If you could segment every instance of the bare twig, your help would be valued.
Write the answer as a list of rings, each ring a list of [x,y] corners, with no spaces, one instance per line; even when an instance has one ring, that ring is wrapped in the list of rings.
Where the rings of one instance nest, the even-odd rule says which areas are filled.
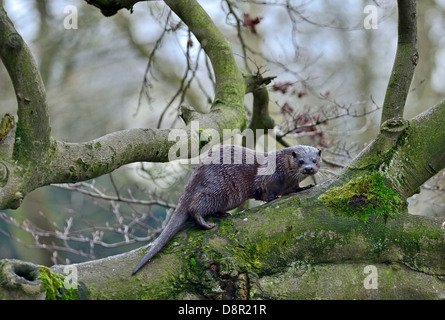
[[[89,196],[95,198],[111,201],[115,201],[124,202],[131,204],[148,205],[158,205],[171,208],[175,208],[176,206],[175,204],[163,201],[158,199],[148,200],[138,200],[131,198],[126,198],[119,195],[117,196],[113,196],[107,195],[102,192],[92,184],[84,182],[80,182],[75,184],[53,184],[53,186],[67,190],[72,191],[78,192]],[[87,190],[83,188],[89,188],[91,191]]]

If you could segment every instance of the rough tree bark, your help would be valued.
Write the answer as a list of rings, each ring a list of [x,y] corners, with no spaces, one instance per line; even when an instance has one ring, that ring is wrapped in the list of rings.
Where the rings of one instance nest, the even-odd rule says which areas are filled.
[[[414,0],[399,0],[399,38],[396,56],[384,103],[380,132],[373,142],[338,176],[316,187],[216,221],[217,227],[204,232],[190,225],[182,232],[152,261],[135,276],[131,276],[132,269],[145,253],[143,248],[119,255],[69,266],[54,266],[50,269],[17,260],[0,260],[0,298],[33,298],[135,299],[186,298],[245,299],[266,298],[270,299],[331,298],[359,299],[368,298],[445,298],[445,219],[416,216],[406,213],[406,200],[415,193],[423,183],[445,167],[445,101],[410,120],[403,119],[403,110],[418,56],[416,46],[416,13]],[[16,208],[27,192],[49,183],[81,181],[109,172],[124,164],[136,161],[166,161],[169,147],[175,142],[168,141],[169,130],[140,129],[117,132],[87,143],[66,143],[51,139],[44,88],[30,52],[4,11],[0,9],[0,54],[16,90],[19,118],[16,127],[10,116],[4,117],[0,147],[0,208]],[[243,107],[243,98],[246,92],[253,92],[258,113],[255,122],[266,128],[271,125],[264,100],[268,93],[263,84],[266,80],[243,76],[234,62],[230,44],[217,29],[210,18],[195,0],[164,1],[193,32],[210,58],[216,77],[216,97],[210,113],[204,115],[184,108],[184,121],[199,120],[200,128],[212,128],[220,132],[225,128],[246,128],[247,122]],[[87,0],[108,16],[123,8],[131,9],[137,0]],[[67,289],[62,282],[72,278],[74,269],[79,283],[78,289]],[[366,283],[368,272],[374,273],[376,283]],[[200,139],[192,133],[189,139]]]

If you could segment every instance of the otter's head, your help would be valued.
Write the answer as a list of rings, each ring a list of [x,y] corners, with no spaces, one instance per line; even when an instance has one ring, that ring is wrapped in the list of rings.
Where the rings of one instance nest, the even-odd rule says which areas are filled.
[[[293,168],[297,170],[299,174],[307,176],[312,175],[317,173],[321,165],[321,150],[310,146],[296,146],[291,148],[292,164]]]

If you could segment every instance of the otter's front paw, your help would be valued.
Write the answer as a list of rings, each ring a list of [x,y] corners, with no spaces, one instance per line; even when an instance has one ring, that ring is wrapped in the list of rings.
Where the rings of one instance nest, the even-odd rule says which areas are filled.
[[[309,189],[315,186],[314,184],[312,184],[302,187],[297,187],[295,191],[296,192],[298,192]]]
[[[210,229],[214,228],[216,225],[212,223],[205,223],[207,224],[203,225],[204,228],[209,230]]]

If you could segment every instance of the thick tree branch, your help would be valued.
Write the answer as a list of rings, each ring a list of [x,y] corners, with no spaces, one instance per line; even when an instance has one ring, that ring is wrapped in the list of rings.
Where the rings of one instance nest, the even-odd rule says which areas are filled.
[[[381,124],[392,118],[402,118],[407,97],[414,73],[418,61],[417,40],[417,25],[416,0],[398,0],[398,41],[396,55],[393,67],[389,81],[384,101],[383,109],[382,113]]]
[[[11,21],[3,8],[0,8],[0,57],[8,72],[15,90],[18,106],[17,112],[18,118],[14,151],[14,159],[23,164],[39,158],[41,153],[48,148],[50,140],[50,127],[45,88],[36,64],[32,55],[28,47],[20,35],[15,29]]]
[[[385,175],[387,184],[397,192],[401,200],[405,201],[420,190],[423,183],[445,168],[445,132],[442,127],[445,120],[445,100],[439,104],[430,108],[410,121],[397,118],[388,120],[381,126],[379,135],[340,173],[338,177],[326,182],[323,187],[325,191],[335,185],[341,185],[358,177],[377,171]]]
[[[392,182],[393,186],[403,198],[407,198],[419,192],[422,185],[432,177],[445,168],[445,132],[444,128],[445,114],[445,100],[439,104],[427,110],[414,118],[404,132],[396,144],[395,149],[389,150],[395,153],[388,171],[388,176]]]
[[[49,167],[47,179],[44,184],[67,182],[74,182],[83,181],[109,173],[125,164],[142,161],[153,162],[164,162],[168,161],[168,150],[177,141],[169,141],[168,136],[171,130],[132,129],[112,133],[91,141],[82,143],[69,143],[57,141],[53,159],[48,164]]]
[[[342,263],[341,274],[355,268],[370,265],[379,267],[379,292],[385,299],[409,298],[411,283],[420,276],[429,281],[434,281],[435,277],[445,275],[445,231],[443,227],[444,219],[402,214],[386,223],[380,218],[372,218],[365,222],[326,210],[321,201],[313,197],[318,190],[312,189],[292,197],[285,197],[263,206],[247,210],[224,219],[214,218],[217,225],[213,230],[197,232],[195,226],[191,224],[184,230],[157,256],[135,276],[131,276],[132,269],[145,252],[141,249],[103,259],[67,266],[53,266],[52,271],[69,273],[75,268],[78,277],[80,298],[91,299],[178,299],[189,297],[220,299],[264,298],[275,299],[286,296],[286,290],[275,291],[273,287],[259,285],[271,277],[287,274],[289,281],[298,281],[302,276],[310,278],[313,271],[319,270],[319,278],[329,274],[329,269]],[[357,297],[357,292],[361,292],[365,297],[373,298],[371,290],[363,294],[363,282],[354,274],[343,278],[339,286],[331,286],[328,291],[337,297],[347,289],[351,290],[349,298]],[[20,276],[19,269],[20,262],[2,261],[13,269],[6,275],[3,265],[0,295],[23,294],[20,287],[13,287],[10,283]],[[418,291],[423,294],[436,294],[436,298],[445,293],[445,285],[438,280],[433,291],[428,283]],[[309,297],[312,289],[294,285],[293,294]],[[392,275],[398,277],[397,290],[387,290],[394,285],[383,274],[395,271]],[[38,297],[46,289],[42,287],[33,294]],[[332,283],[340,278],[331,274]],[[399,272],[405,276],[405,280],[398,278]],[[326,294],[326,288],[319,293]]]

